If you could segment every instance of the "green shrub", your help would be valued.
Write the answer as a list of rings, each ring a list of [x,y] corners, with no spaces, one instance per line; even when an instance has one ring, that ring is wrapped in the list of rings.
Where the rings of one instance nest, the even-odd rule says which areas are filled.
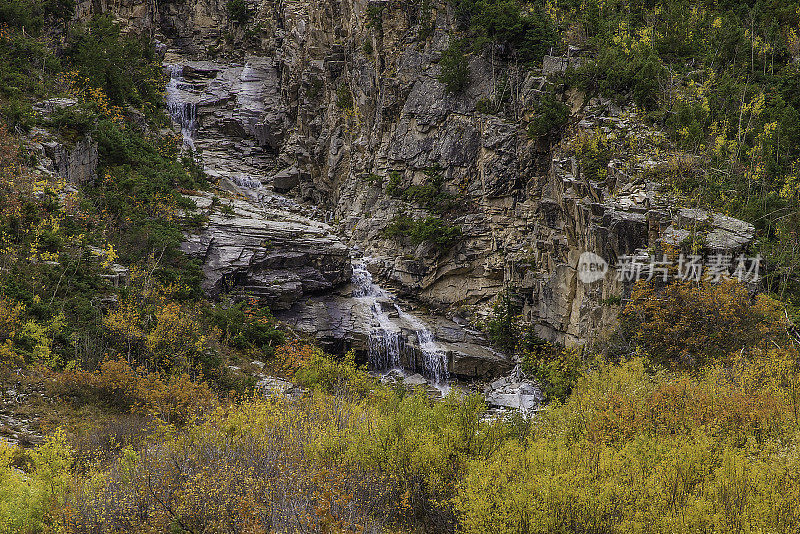
[[[613,155],[613,151],[609,144],[606,136],[598,130],[594,132],[581,134],[573,141],[572,147],[580,164],[581,172],[586,179],[596,181],[606,181],[608,170],[608,165]]]
[[[367,183],[371,186],[375,185],[380,186],[383,184],[383,177],[374,173],[368,173],[364,178]]]
[[[207,313],[212,324],[220,330],[222,340],[228,343],[233,347],[241,350],[256,349],[263,352],[268,359],[274,356],[276,347],[284,342],[285,336],[283,332],[277,328],[276,322],[269,309],[258,305],[254,300],[247,302],[220,304],[208,309]]]
[[[384,236],[399,239],[409,239],[412,244],[418,245],[424,242],[434,243],[440,251],[449,250],[456,243],[462,232],[461,228],[457,225],[449,225],[439,217],[429,216],[423,219],[414,219],[406,215],[400,215],[395,217],[383,231]]]
[[[61,134],[67,137],[79,138],[92,131],[95,125],[96,116],[91,110],[85,109],[85,107],[76,105],[59,108],[52,113],[50,117],[50,125],[58,129]]]
[[[239,24],[243,24],[247,22],[250,16],[246,1],[247,0],[227,0],[226,9],[230,20],[231,20]]]
[[[371,56],[374,51],[374,49],[371,38],[366,38],[363,43],[362,48],[363,53],[367,56]]]
[[[27,102],[15,98],[0,106],[0,113],[9,127],[16,129],[20,129],[27,132],[35,123],[35,119],[32,106]]]
[[[387,183],[386,189],[386,193],[390,196],[395,197],[402,197],[404,191],[401,186],[403,179],[403,173],[396,171],[391,171],[389,174],[389,179]]]
[[[336,104],[339,109],[346,110],[352,110],[354,107],[354,102],[352,93],[347,83],[343,83],[337,88],[336,95]]]
[[[467,57],[464,52],[462,41],[452,38],[447,49],[443,51],[439,63],[441,70],[438,79],[444,84],[447,91],[452,94],[458,93],[467,87],[469,80],[469,66]]]
[[[502,44],[517,54],[519,58],[526,62],[538,62],[549,49],[559,38],[540,4],[524,3],[518,0],[455,0],[453,4],[456,17],[462,29],[469,33],[474,51],[478,50],[490,42]]]
[[[60,62],[44,40],[35,38],[16,30],[5,29],[0,40],[0,101],[4,108],[3,114],[8,118],[18,119],[21,113],[17,110],[30,108],[28,101],[31,97],[41,97],[54,86],[55,76],[61,67]]]
[[[444,189],[444,178],[441,167],[432,167],[424,171],[427,178],[423,184],[402,187],[403,174],[392,170],[386,189],[388,195],[396,198],[415,203],[435,213],[440,215],[455,209],[457,205],[455,197]]]
[[[657,54],[650,48],[638,48],[630,52],[608,45],[600,50],[595,61],[591,61],[579,68],[576,75],[585,90],[598,92],[605,96],[621,100],[626,96],[630,96],[641,110],[652,111],[658,108],[661,84],[666,76],[666,70]]]
[[[351,350],[342,359],[336,359],[326,355],[321,350],[315,350],[310,359],[304,362],[296,372],[294,378],[298,384],[304,387],[315,389],[329,393],[337,393],[362,398],[368,395],[372,389],[376,387],[376,380],[368,374],[366,370],[358,367],[355,363],[355,355]]]
[[[525,350],[522,361],[522,369],[528,375],[536,378],[541,386],[546,397],[551,400],[565,401],[580,377],[584,366],[581,347],[558,348],[540,339]]]
[[[20,29],[25,28],[26,32],[34,35],[38,35],[44,24],[44,10],[41,2],[34,0],[6,0],[0,6],[0,26],[6,25],[14,29]]]
[[[417,38],[423,41],[429,38],[433,33],[436,21],[431,4],[431,0],[423,0],[419,8],[419,28]]]
[[[0,6],[0,27],[6,25],[15,30],[25,30],[28,35],[39,36],[46,23],[51,20],[60,21],[67,21],[74,12],[75,0],[5,0]]]
[[[521,336],[518,317],[519,309],[515,307],[510,296],[510,292],[506,291],[498,297],[492,308],[491,315],[486,324],[486,331],[492,344],[509,354],[513,354],[516,351],[521,340]]]
[[[548,138],[557,134],[567,124],[570,113],[569,107],[558,100],[551,94],[545,94],[537,104],[535,110],[536,114],[528,126],[528,135],[532,138],[539,138],[543,137]]]
[[[64,512],[70,487],[73,452],[67,442],[65,433],[59,430],[52,434],[45,443],[30,453],[31,463],[31,472],[27,475],[20,472],[11,465],[14,450],[3,441],[0,441],[0,526],[6,532],[29,533],[46,532],[65,519]]]
[[[381,3],[376,4],[368,4],[366,12],[366,27],[375,29],[379,34],[383,29],[383,12],[385,8],[385,4]]]
[[[65,55],[78,71],[78,88],[82,90],[101,89],[108,97],[111,104],[122,107],[129,104],[144,110],[146,115],[151,118],[163,113],[163,93],[165,82],[163,70],[151,40],[145,36],[122,35],[119,28],[110,15],[100,15],[94,17],[86,27],[77,26],[73,28],[68,38]]]

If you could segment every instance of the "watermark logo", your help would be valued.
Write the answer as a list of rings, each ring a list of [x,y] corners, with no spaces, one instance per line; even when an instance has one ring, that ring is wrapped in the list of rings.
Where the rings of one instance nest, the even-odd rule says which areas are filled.
[[[624,255],[619,257],[618,261],[614,267],[617,281],[630,282],[658,280],[664,282],[671,280],[691,281],[698,282],[705,279],[715,283],[725,279],[736,279],[744,283],[754,283],[758,281],[762,259],[760,255],[748,257],[743,254],[735,257],[730,254],[717,253],[706,256],[681,254],[676,258],[666,256]],[[589,284],[605,278],[609,264],[601,257],[591,252],[583,252],[578,261],[578,276],[581,282]]]
[[[608,268],[608,262],[596,254],[591,252],[583,252],[579,259],[577,270],[578,276],[581,282],[588,284],[604,279]]]

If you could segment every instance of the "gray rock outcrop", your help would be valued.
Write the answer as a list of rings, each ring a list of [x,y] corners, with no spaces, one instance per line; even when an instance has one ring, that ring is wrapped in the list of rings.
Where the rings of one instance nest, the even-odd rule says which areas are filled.
[[[258,298],[275,310],[287,309],[302,297],[329,290],[349,281],[352,274],[348,249],[332,232],[329,226],[287,211],[256,206],[244,200],[222,200],[228,207],[223,211],[215,210],[210,197],[192,197],[200,210],[210,210],[208,222],[199,233],[189,234],[182,248],[188,255],[203,259],[204,291],[213,296],[229,293]]]
[[[75,139],[56,134],[46,128],[34,127],[26,136],[25,141],[28,149],[37,156],[37,163],[39,170],[58,177],[73,185],[81,185],[95,181],[99,157],[97,142],[88,134],[81,134]],[[42,119],[47,120],[55,112],[78,105],[77,101],[69,98],[54,98],[37,103],[34,107],[34,111]]]

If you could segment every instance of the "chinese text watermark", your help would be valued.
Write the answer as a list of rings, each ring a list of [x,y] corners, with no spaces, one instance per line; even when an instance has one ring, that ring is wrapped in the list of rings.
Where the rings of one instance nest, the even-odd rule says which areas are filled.
[[[691,281],[698,282],[705,278],[713,282],[731,278],[744,282],[754,283],[758,281],[762,259],[760,255],[749,257],[742,254],[735,256],[731,254],[718,253],[706,256],[681,254],[676,257],[664,255],[659,256],[629,255],[620,256],[614,268],[616,272],[616,280],[624,282],[649,281],[653,280],[665,282],[672,280]],[[584,283],[592,283],[604,278],[609,268],[608,262],[596,254],[584,251],[580,256],[577,269],[579,279]]]

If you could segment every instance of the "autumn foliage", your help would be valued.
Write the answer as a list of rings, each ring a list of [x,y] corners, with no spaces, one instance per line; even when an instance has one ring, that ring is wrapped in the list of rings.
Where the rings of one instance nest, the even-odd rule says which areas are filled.
[[[196,382],[186,373],[169,375],[165,377],[156,372],[132,368],[125,360],[107,360],[102,363],[96,371],[90,372],[82,370],[69,370],[54,376],[55,385],[51,386],[53,393],[75,397],[83,401],[94,400],[116,409],[155,416],[172,423],[182,423],[188,421],[192,416],[211,410],[219,404],[217,394],[204,382]]]
[[[733,354],[756,347],[767,348],[776,343],[784,345],[788,323],[778,302],[763,294],[752,296],[745,287],[733,280],[726,280],[717,284],[705,283],[698,285],[677,282],[660,289],[643,282],[635,286],[629,302],[621,313],[622,330],[634,347],[642,351],[657,363],[694,369],[705,364],[728,360]]]

